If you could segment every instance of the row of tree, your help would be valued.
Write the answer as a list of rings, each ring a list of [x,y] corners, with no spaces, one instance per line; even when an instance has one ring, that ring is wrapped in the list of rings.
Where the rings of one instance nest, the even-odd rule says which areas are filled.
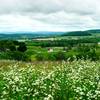
[[[82,43],[99,43],[94,39],[76,39],[78,40],[73,39],[69,40],[64,39],[62,40],[55,40],[51,41],[53,40],[43,41],[32,41],[35,43],[32,45],[36,46],[47,47],[61,47],[68,46],[72,46]]]

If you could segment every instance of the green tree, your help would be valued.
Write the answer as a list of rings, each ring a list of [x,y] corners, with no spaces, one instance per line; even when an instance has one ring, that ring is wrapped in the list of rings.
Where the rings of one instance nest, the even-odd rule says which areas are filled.
[[[20,46],[16,49],[21,52],[25,52],[27,49],[26,44],[23,42],[22,42],[18,45]]]

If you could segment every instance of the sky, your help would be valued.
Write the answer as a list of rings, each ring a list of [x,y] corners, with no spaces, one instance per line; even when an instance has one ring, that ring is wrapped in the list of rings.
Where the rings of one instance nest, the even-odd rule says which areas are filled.
[[[13,32],[20,31],[24,32],[29,31],[73,31],[80,30],[95,29],[99,29],[100,27],[100,0],[0,0],[0,32]]]

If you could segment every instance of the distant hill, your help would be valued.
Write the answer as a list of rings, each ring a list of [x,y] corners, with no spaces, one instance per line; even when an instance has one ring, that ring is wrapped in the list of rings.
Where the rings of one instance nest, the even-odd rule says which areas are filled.
[[[38,38],[42,38],[46,37],[44,38],[49,37],[64,36],[91,36],[93,34],[99,34],[100,33],[100,29],[93,29],[93,30],[79,31],[65,32],[44,32],[46,31],[42,32],[44,31],[40,32],[5,32],[7,33],[4,32],[0,33],[0,40],[10,39],[14,40],[23,39],[31,39]]]
[[[75,31],[71,32],[68,32],[62,35],[65,36],[91,36],[92,34],[90,32],[86,31]]]
[[[64,32],[16,32],[12,33],[11,31],[11,33],[9,32],[7,33],[0,33],[0,40],[9,39],[17,40],[18,39],[31,39],[41,37],[41,38],[44,37],[51,37],[58,36],[62,34],[64,34]]]
[[[92,30],[88,30],[87,32],[92,33],[100,33],[100,29],[96,29]]]

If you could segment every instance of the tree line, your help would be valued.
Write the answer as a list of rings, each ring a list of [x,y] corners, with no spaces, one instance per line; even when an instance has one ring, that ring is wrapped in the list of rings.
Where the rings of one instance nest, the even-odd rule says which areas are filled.
[[[4,59],[15,60],[25,60],[27,57],[25,53],[26,49],[27,51],[27,47],[26,44],[24,42],[20,42],[11,40],[1,40],[0,43],[0,59]]]
[[[38,41],[34,40],[33,43],[34,41],[33,45],[35,46],[48,47],[61,47],[68,46],[72,46],[82,43],[98,43],[98,41],[97,40],[93,38],[94,39],[90,38],[92,39],[84,38],[86,39],[75,39],[77,40],[73,39],[69,40],[64,39],[60,40],[55,40],[51,41],[53,40],[42,41]]]

